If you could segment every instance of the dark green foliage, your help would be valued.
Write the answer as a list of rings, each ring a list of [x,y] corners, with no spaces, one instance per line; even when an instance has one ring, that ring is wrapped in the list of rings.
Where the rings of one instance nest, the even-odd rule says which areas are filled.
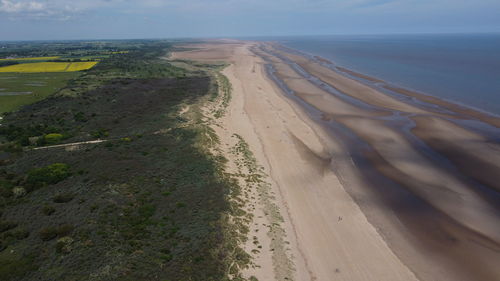
[[[12,190],[12,189],[14,186],[14,185],[11,181],[4,179],[0,178],[0,196],[6,198],[8,198],[12,196],[13,195]]]
[[[47,216],[48,216],[52,215],[55,211],[55,208],[54,207],[49,205],[44,205],[42,209],[42,213]]]
[[[0,256],[0,277],[2,281],[18,280],[22,277],[28,273],[37,269],[37,265],[34,262],[34,255],[30,255],[26,256],[17,257],[19,256],[12,257],[8,257]]]
[[[19,62],[15,61],[0,61],[0,67],[6,66],[19,64]]]
[[[74,228],[72,225],[68,224],[62,224],[64,225],[56,226],[52,226],[46,227],[41,229],[39,233],[40,238],[44,241],[48,241],[53,239],[57,237],[63,237],[68,235],[72,232]]]
[[[69,165],[62,163],[55,163],[45,167],[33,169],[28,173],[27,182],[28,185],[33,188],[50,184],[55,184],[67,178],[71,175]]]
[[[139,208],[139,213],[142,217],[146,218],[146,219],[151,217],[154,213],[156,209],[156,207],[150,204],[145,204]]]
[[[10,221],[6,221],[2,220],[1,222],[0,220],[0,233],[1,233],[14,228],[17,226],[17,223]]]
[[[105,129],[100,128],[100,129],[92,133],[92,136],[97,139],[105,138],[109,136],[109,132]]]
[[[80,112],[75,113],[74,116],[75,121],[82,122],[84,122],[88,121],[88,120],[83,112],[80,111]]]
[[[20,240],[26,239],[29,235],[30,233],[27,229],[21,228],[17,229],[14,229],[14,230],[10,232],[10,236],[11,234],[15,239]]]
[[[29,236],[30,232],[26,229],[22,227],[18,227],[5,232],[3,232],[0,236],[0,240],[4,241],[21,240],[25,239]]]
[[[74,196],[72,193],[66,192],[64,193],[60,193],[54,196],[53,201],[55,203],[66,203],[71,201],[72,199],[73,201]]]
[[[26,126],[19,126],[12,124],[7,125],[9,126],[0,126],[0,136],[4,137],[9,141],[13,142],[19,145],[26,146],[30,145],[30,137],[39,137],[48,134],[57,133],[61,133],[61,129],[59,125],[53,126],[38,124],[36,125],[30,124]],[[43,138],[41,138],[41,144],[43,144]]]
[[[105,138],[112,146],[105,143],[82,145],[80,149],[69,151],[59,148],[27,151],[17,156],[6,168],[19,174],[21,181],[34,164],[44,168],[53,163],[68,163],[67,176],[56,185],[38,189],[21,199],[11,199],[7,214],[34,231],[27,239],[10,241],[9,247],[23,247],[37,250],[33,261],[40,269],[24,275],[18,272],[17,280],[163,280],[226,281],[230,266],[236,264],[242,269],[249,263],[249,258],[238,245],[244,232],[230,222],[229,215],[241,216],[245,213],[232,208],[226,198],[236,183],[223,171],[224,159],[211,154],[210,144],[216,141],[215,135],[203,124],[200,112],[196,107],[209,91],[210,78],[199,74],[183,77],[185,72],[159,59],[168,44],[155,41],[137,41],[129,54],[110,57],[72,82],[62,91],[69,96],[58,95],[8,115],[2,122],[8,129],[3,137],[17,143],[29,144],[30,138],[55,133],[67,136],[66,143]],[[35,186],[52,184],[39,171],[26,182],[42,183]],[[178,109],[186,104],[191,106],[195,115],[178,118]],[[73,171],[86,171],[69,177],[69,165]],[[234,265],[230,272],[239,274]]]

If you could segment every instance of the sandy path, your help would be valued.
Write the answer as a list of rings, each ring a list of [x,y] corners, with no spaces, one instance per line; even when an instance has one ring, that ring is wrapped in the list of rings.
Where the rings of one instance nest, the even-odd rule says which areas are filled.
[[[87,141],[79,142],[62,144],[46,146],[33,148],[33,150],[39,150],[55,148],[68,147],[77,147],[82,145],[91,144],[96,144],[109,141],[110,140],[105,140],[97,139],[99,140]]]
[[[285,228],[296,268],[296,280],[417,280],[412,272],[397,258],[343,187],[333,172],[329,169],[330,155],[341,148],[325,135],[319,127],[308,118],[301,108],[286,98],[267,77],[261,59],[249,51],[250,43],[234,48],[234,55],[226,59],[234,63],[224,71],[233,86],[233,96],[224,124],[225,134],[237,133],[245,139],[259,162],[270,176],[270,181],[285,220]],[[269,280],[269,259],[263,259],[262,267],[251,272],[261,280]],[[175,54],[176,58],[203,59],[203,51]],[[225,51],[207,55],[209,60],[220,59],[220,53],[229,53]]]

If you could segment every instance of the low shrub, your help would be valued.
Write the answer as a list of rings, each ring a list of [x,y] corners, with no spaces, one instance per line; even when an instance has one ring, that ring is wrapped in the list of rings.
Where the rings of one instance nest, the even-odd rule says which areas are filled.
[[[44,136],[44,139],[47,144],[53,144],[57,143],[63,139],[63,135],[58,133],[51,133]]]
[[[139,211],[139,213],[142,217],[147,218],[152,217],[156,210],[156,207],[152,205],[148,204],[145,205],[141,206],[138,211]]]
[[[27,179],[27,184],[32,188],[39,186],[44,186],[50,184],[55,184],[67,178],[71,175],[69,165],[62,163],[55,163],[45,167],[33,169],[34,170],[29,171]]]
[[[12,258],[0,257],[0,272],[1,280],[9,281],[10,280],[18,280],[30,271],[34,271],[38,268],[34,261],[35,260],[33,256],[27,255],[29,256],[24,256]]]
[[[8,198],[14,195],[13,194],[12,189],[14,188],[14,184],[10,181],[6,179],[1,179],[0,177],[0,196],[7,198]]]
[[[104,138],[109,136],[109,133],[106,129],[102,129],[102,128],[94,132],[92,132],[92,136],[97,139],[99,139]]]
[[[74,228],[72,225],[68,224],[64,224],[56,227],[53,226],[42,228],[39,233],[40,237],[43,241],[48,241],[53,239],[57,237],[63,237],[68,235],[72,232]]]
[[[74,195],[70,193],[61,193],[54,196],[53,201],[53,202],[58,203],[66,203],[72,201],[74,197]]]
[[[20,228],[12,231],[12,236],[18,240],[22,240],[28,237],[29,237],[30,232],[26,229],[24,228]]]
[[[42,213],[47,216],[48,216],[52,215],[55,211],[55,208],[54,207],[49,205],[45,205],[42,209]]]
[[[0,237],[3,239],[13,238],[17,240],[22,240],[28,237],[30,233],[27,229],[20,227],[21,228],[14,229],[3,233]]]
[[[13,192],[14,197],[19,198],[25,196],[27,193],[26,189],[22,187],[16,187],[12,189],[12,194]]]
[[[11,221],[7,221],[3,220],[1,221],[0,222],[0,233],[1,233],[14,228],[17,226],[17,223]]]
[[[56,252],[59,253],[67,253],[71,252],[72,248],[71,245],[72,245],[74,241],[73,238],[65,236],[65,237],[60,238],[57,240],[56,247]]]
[[[4,187],[0,186],[0,196],[6,198],[12,197],[13,195],[12,189],[8,187]]]
[[[88,120],[83,112],[79,112],[75,114],[74,113],[74,117],[75,121],[82,122],[87,122]]]

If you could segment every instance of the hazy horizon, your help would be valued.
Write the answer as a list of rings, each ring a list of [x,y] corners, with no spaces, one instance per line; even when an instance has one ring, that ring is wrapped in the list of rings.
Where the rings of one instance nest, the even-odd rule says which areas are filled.
[[[500,33],[500,1],[484,0],[472,2],[460,0],[436,0],[432,1],[398,0],[357,0],[353,1],[335,0],[330,1],[280,0],[269,3],[262,0],[249,1],[245,0],[214,0],[210,1],[150,0],[142,1],[120,0],[98,0],[78,1],[56,0],[0,0],[0,41],[37,40],[65,40],[175,38],[200,38],[290,36],[365,34],[466,33]]]
[[[260,35],[238,36],[215,36],[211,37],[203,36],[177,37],[134,37],[112,38],[105,37],[97,38],[85,38],[63,39],[18,39],[6,40],[0,39],[0,42],[41,42],[48,41],[46,42],[57,41],[95,41],[108,40],[112,41],[129,40],[183,40],[210,39],[208,40],[217,39],[230,39],[253,40],[258,40],[267,38],[271,39],[311,37],[334,37],[338,36],[340,37],[347,36],[345,37],[354,36],[364,37],[383,36],[403,36],[408,35],[412,36],[439,35],[447,36],[462,35],[496,35],[500,36],[500,32],[496,32],[443,32],[429,33],[420,32],[410,33],[404,33],[400,32],[396,33],[347,33],[343,34],[339,33],[335,34],[317,34],[313,35],[309,34],[283,35]]]

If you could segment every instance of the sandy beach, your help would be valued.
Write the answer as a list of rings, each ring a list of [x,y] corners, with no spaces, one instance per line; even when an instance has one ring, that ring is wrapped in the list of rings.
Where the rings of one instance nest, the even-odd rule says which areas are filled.
[[[230,65],[222,71],[232,84],[232,97],[226,114],[215,129],[223,144],[232,145],[235,133],[244,139],[267,175],[274,202],[284,220],[280,224],[286,234],[285,255],[279,255],[271,248],[273,236],[268,234],[269,224],[275,223],[266,219],[262,200],[256,200],[251,235],[257,234],[263,246],[261,251],[253,256],[258,267],[249,268],[245,274],[263,280],[281,280],[282,273],[289,269],[296,280],[499,280],[500,270],[496,264],[500,257],[500,226],[499,203],[500,145],[486,135],[461,125],[463,120],[472,120],[499,127],[499,119],[470,109],[401,89],[385,88],[420,100],[419,104],[397,98],[348,76],[357,74],[345,69],[337,69],[324,59],[304,56],[275,44],[258,42],[223,40],[183,46],[190,49],[173,53],[170,60],[193,60],[205,62],[225,62]],[[370,81],[370,77],[359,75],[363,79]]]

